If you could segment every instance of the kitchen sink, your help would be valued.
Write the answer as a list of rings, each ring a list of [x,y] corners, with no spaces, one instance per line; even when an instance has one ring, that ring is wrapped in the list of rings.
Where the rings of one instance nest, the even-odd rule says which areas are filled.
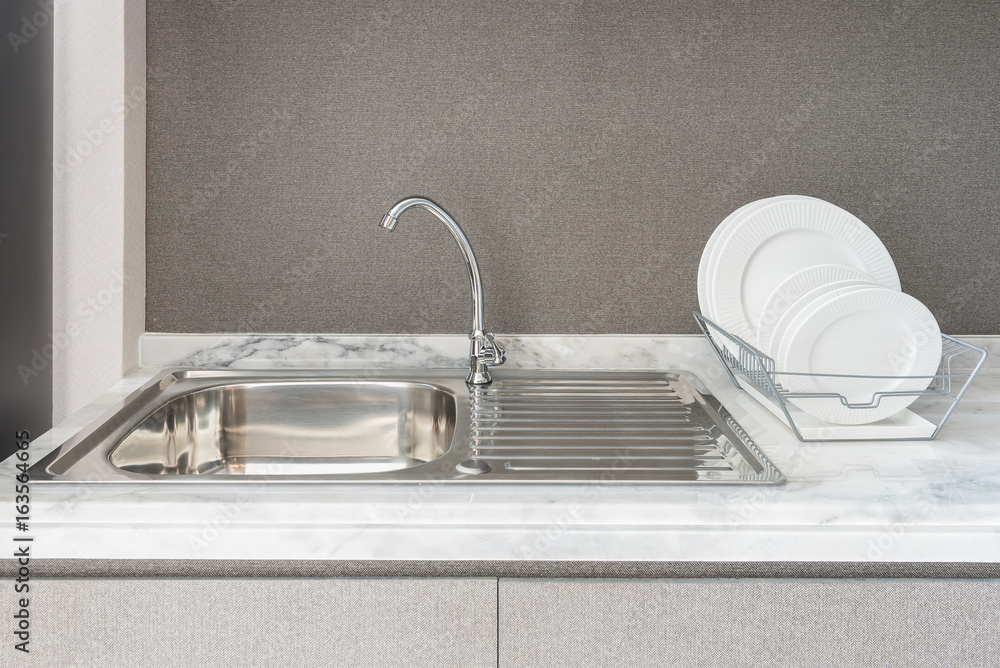
[[[704,483],[781,483],[784,478],[715,398],[697,389],[695,379],[682,372],[496,371],[491,385],[470,387],[462,370],[361,371],[335,370],[169,370],[158,375],[98,421],[42,459],[29,471],[37,482],[154,483],[233,482],[237,481],[366,482]]]
[[[317,473],[349,473],[396,470],[432,461],[448,452],[455,432],[456,397],[442,388],[414,382],[372,382],[360,380],[256,381],[207,388],[176,396],[135,427],[110,454],[110,464],[125,471],[158,475],[223,475]]]

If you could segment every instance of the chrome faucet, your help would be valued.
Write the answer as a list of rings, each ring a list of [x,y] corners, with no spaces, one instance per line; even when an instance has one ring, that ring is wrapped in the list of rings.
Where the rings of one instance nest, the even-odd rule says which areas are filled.
[[[393,206],[383,218],[380,225],[390,231],[394,230],[400,215],[408,209],[415,206],[427,210],[444,223],[461,248],[470,278],[473,297],[473,327],[471,333],[470,370],[465,382],[470,386],[485,386],[493,382],[487,367],[502,365],[506,359],[505,349],[494,340],[494,335],[485,331],[482,282],[475,256],[467,238],[459,226],[443,208],[428,199],[415,197],[403,199]]]

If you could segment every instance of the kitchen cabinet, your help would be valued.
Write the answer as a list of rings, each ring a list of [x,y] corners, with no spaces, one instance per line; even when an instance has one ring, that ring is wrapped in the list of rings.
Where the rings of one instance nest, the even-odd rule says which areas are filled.
[[[548,668],[588,666],[617,667],[650,666],[995,666],[1000,658],[992,631],[1000,624],[1000,582],[993,580],[719,580],[606,580],[475,578],[303,578],[75,579],[33,579],[31,652],[22,665],[54,666],[327,665],[342,668],[357,666]]]
[[[501,580],[499,584],[499,655],[502,668],[685,666],[841,666],[996,666],[1000,658],[994,632],[1000,622],[1000,582],[939,580],[659,580],[648,581],[600,580]]]
[[[407,578],[365,579],[40,579],[31,581],[31,654],[17,657],[18,665],[87,667],[138,666],[145,668],[191,666],[334,666],[341,668],[376,665],[380,668],[462,666],[470,668],[496,666],[496,579]]]

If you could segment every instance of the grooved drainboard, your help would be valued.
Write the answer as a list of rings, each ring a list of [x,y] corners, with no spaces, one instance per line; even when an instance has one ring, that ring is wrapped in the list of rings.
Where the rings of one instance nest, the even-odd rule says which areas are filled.
[[[505,477],[543,481],[668,482],[781,482],[781,475],[721,405],[698,392],[683,375],[641,372],[637,373],[587,374],[577,378],[499,378],[488,388],[472,393],[471,444],[474,459],[486,460],[493,471]]]

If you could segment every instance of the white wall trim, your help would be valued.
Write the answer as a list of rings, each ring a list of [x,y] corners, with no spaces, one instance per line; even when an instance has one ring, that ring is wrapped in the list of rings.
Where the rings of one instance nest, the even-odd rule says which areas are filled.
[[[144,173],[144,156],[135,149],[144,139],[145,108],[144,59],[139,64],[137,54],[144,52],[145,22],[141,0],[56,0],[54,22],[53,99],[53,419],[56,424],[103,393],[137,364],[138,323],[144,310],[144,204],[144,179],[135,178],[138,164]],[[132,89],[140,84],[139,96]]]

